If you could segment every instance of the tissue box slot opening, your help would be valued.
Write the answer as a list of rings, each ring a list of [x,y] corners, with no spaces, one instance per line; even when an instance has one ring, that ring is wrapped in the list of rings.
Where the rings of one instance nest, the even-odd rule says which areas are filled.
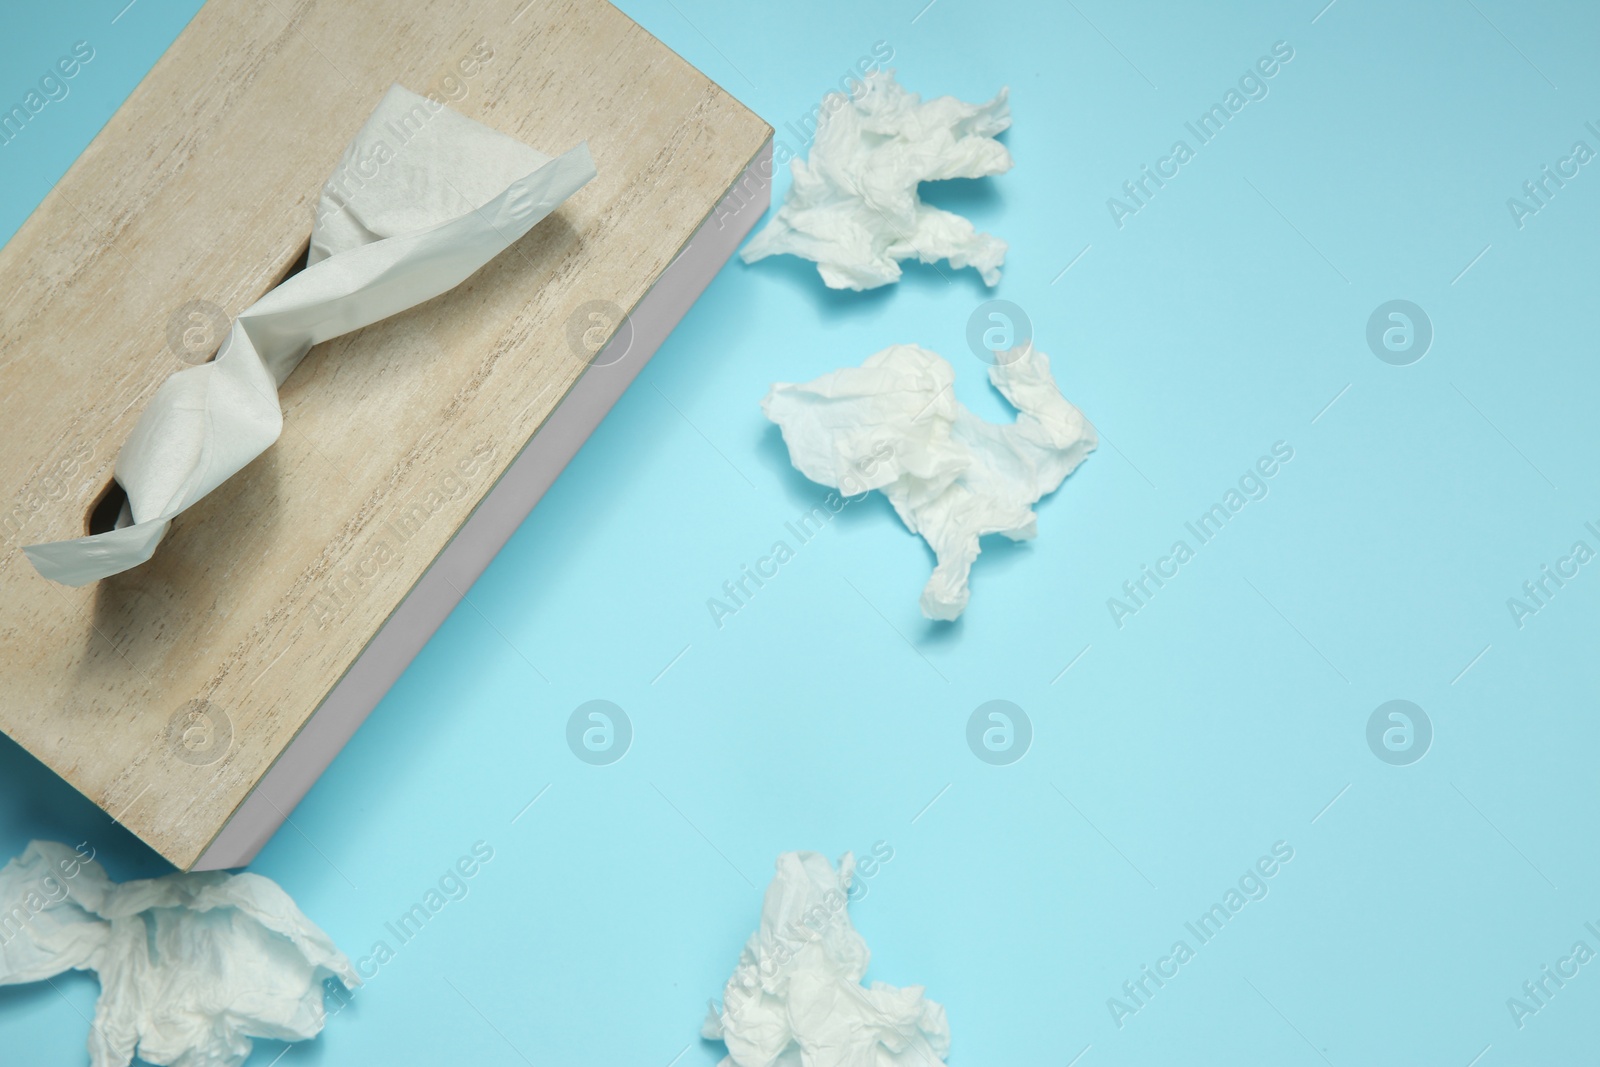
[[[271,288],[276,287],[302,271],[307,267],[309,254],[310,236],[308,235],[304,244],[300,251],[298,256],[292,263],[285,272]]]
[[[86,533],[90,535],[108,532],[115,528],[117,519],[127,500],[127,494],[121,485],[113,478],[92,504],[86,519]]]

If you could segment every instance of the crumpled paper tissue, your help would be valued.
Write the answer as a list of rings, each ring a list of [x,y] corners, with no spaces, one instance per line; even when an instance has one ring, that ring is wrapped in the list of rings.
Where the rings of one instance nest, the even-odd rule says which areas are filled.
[[[1029,343],[997,355],[989,370],[990,380],[1020,414],[1012,425],[996,425],[975,416],[954,398],[954,368],[938,354],[914,345],[896,345],[870,356],[861,367],[840,369],[803,385],[776,383],[761,404],[765,415],[780,426],[793,465],[810,480],[839,489],[847,480],[852,493],[874,488],[884,493],[908,528],[923,537],[936,555],[936,566],[919,602],[925,617],[954,621],[969,603],[968,573],[980,552],[980,536],[997,532],[1015,541],[1033,539],[1038,531],[1032,505],[1059,486],[1099,443],[1093,425],[1057,390],[1046,356]]]
[[[278,389],[312,346],[397,314],[454,288],[517,240],[597,174],[585,142],[554,159],[396,84],[357,133],[321,194],[306,267],[239,314],[214,361],[175,373],[158,389],[118,456],[114,475],[128,497],[115,529],[87,537],[25,547],[29,558],[42,576],[69,585],[83,585],[147,562],[177,516],[268,449],[282,432]]]
[[[250,1056],[253,1037],[295,1041],[312,1038],[324,1028],[323,980],[335,976],[351,989],[361,983],[349,961],[274,882],[258,875],[215,872],[179,874],[115,884],[92,856],[58,843],[35,841],[0,871],[0,985],[43,981],[70,969],[96,971],[102,988],[87,1041],[92,1067],[128,1067],[135,1055],[152,1064],[186,1067],[238,1067]]]
[[[988,287],[997,285],[1007,246],[1002,239],[977,231],[965,217],[922,203],[917,188],[922,181],[981,177],[1005,172],[1013,166],[1009,151],[993,137],[1011,125],[1007,88],[988,103],[973,105],[945,96],[925,102],[898,84],[891,72],[876,71],[866,77],[860,94],[831,93],[823,99],[815,141],[808,160],[791,162],[792,184],[778,213],[743,249],[741,256],[748,263],[776,254],[793,254],[816,262],[823,281],[831,288],[865,290],[897,281],[902,273],[898,261],[913,258],[929,264],[946,258],[954,268],[975,267]]]
[[[849,852],[841,858],[837,873],[822,854],[804,851],[781,854],[764,899],[759,928],[749,939],[728,982],[720,1010],[714,1003],[701,1030],[705,1038],[725,1041],[729,1053],[719,1067],[927,1067],[942,1062],[949,1052],[950,1034],[943,1006],[926,998],[922,986],[899,988],[880,982],[861,985],[871,954],[848,917],[847,904],[856,861]]]

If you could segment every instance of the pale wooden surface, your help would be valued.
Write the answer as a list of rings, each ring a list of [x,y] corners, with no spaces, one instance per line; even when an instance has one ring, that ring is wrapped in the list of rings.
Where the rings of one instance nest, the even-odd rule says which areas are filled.
[[[418,4],[387,0],[279,0],[271,5],[211,0],[0,254],[0,606],[0,728],[178,866],[189,867],[582,371],[566,347],[565,321],[581,303],[601,298],[632,309],[771,133],[760,120],[603,0],[479,0]],[[168,317],[188,300],[213,301],[233,316],[274,285],[304,248],[318,191],[347,142],[393,81],[427,93],[481,40],[493,51],[451,107],[553,155],[587,138],[600,175],[524,239],[452,293],[313,351],[284,386],[285,434],[270,451],[179,519],[150,564],[78,590],[40,579],[20,550],[24,544],[83,535],[88,511],[110,480],[117,450],[157,386],[183,364],[166,344]],[[225,709],[234,737],[220,761],[199,767],[177,757],[168,722],[194,699]],[[397,532],[420,504],[426,516],[406,541]],[[345,603],[330,610],[329,587],[342,578]]]

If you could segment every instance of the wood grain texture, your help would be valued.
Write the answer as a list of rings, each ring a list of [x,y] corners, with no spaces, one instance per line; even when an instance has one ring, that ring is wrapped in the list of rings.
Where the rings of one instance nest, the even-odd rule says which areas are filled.
[[[260,5],[211,0],[0,254],[0,666],[0,728],[180,868],[191,865],[583,371],[565,339],[568,317],[591,299],[633,308],[771,134],[759,119],[603,0],[478,0],[403,4],[381,0],[282,0]],[[189,301],[213,302],[232,317],[277,283],[305,247],[319,190],[347,143],[392,82],[444,95],[452,108],[553,155],[587,138],[599,176],[513,247],[456,289],[415,309],[314,349],[282,388],[285,430],[275,447],[178,519],[151,563],[79,590],[39,578],[20,546],[83,535],[88,512],[110,481],[118,449],[162,380],[187,365],[168,342],[169,320]]]

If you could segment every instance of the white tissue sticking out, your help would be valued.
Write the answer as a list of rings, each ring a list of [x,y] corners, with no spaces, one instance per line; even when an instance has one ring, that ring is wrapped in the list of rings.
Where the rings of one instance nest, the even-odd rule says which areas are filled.
[[[954,368],[937,354],[914,345],[895,345],[870,357],[860,368],[844,368],[802,385],[776,383],[762,404],[764,414],[781,428],[793,465],[810,480],[851,492],[881,489],[911,532],[922,535],[934,552],[938,562],[921,598],[922,613],[933,620],[955,620],[969,601],[968,577],[984,534],[999,533],[1015,541],[1032,539],[1037,531],[1032,505],[1057,487],[1098,444],[1094,427],[1060,394],[1050,373],[1048,358],[1029,344],[998,354],[988,373],[993,384],[1020,413],[1012,425],[991,424],[975,416],[954,398]]]
[[[128,1067],[136,1054],[146,1063],[184,1067],[239,1067],[249,1057],[254,1037],[291,1041],[313,1038],[324,1027],[323,980],[335,976],[352,988],[360,983],[349,961],[274,882],[255,874],[189,873],[115,884],[92,858],[61,844],[35,841],[0,871],[0,985],[42,981],[70,969],[96,971],[102,987],[88,1041],[92,1067]]]
[[[312,346],[392,316],[452,289],[520,238],[596,174],[586,142],[554,159],[395,84],[350,143],[338,168],[321,192],[307,266],[239,314],[213,362],[176,372],[160,386],[119,453],[114,474],[129,498],[115,529],[86,537],[24,548],[41,576],[76,587],[123,571],[149,560],[175,518],[274,444],[283,428],[278,389]]]
[[[879,982],[861,986],[871,953],[850,921],[846,905],[856,862],[849,852],[841,858],[837,874],[823,855],[813,852],[782,853],[764,899],[759,930],[751,935],[725,988],[722,1008],[713,1005],[701,1030],[705,1038],[725,1041],[729,1052],[720,1067],[932,1067],[949,1055],[950,1035],[943,1007],[925,997],[921,986],[898,988]]]
[[[919,182],[1000,174],[1012,168],[1011,155],[994,137],[1011,124],[1006,88],[986,104],[972,105],[947,96],[927,101],[899,86],[891,71],[868,74],[860,94],[831,93],[823,99],[815,141],[808,160],[791,161],[792,184],[778,213],[740,253],[747,264],[774,254],[793,254],[817,262],[822,279],[830,288],[871,289],[900,279],[900,260],[914,258],[929,264],[945,258],[956,268],[973,266],[988,286],[997,285],[1008,245],[995,236],[977,232],[966,218],[922,203],[918,195]]]

